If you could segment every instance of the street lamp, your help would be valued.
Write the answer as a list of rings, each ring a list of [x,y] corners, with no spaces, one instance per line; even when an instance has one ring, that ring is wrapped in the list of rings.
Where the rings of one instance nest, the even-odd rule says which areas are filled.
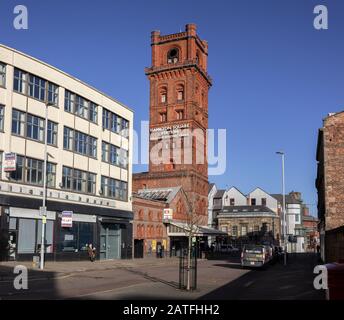
[[[281,155],[282,161],[282,205],[283,215],[282,213],[283,219],[283,225],[282,223],[283,232],[284,252],[284,265],[288,264],[287,263],[287,250],[286,231],[286,214],[285,209],[286,211],[285,196],[285,153],[281,151],[279,151],[275,154]]]
[[[47,216],[46,200],[47,192],[46,186],[47,184],[47,160],[48,154],[47,150],[48,134],[48,108],[54,104],[50,102],[46,102],[45,105],[45,111],[44,144],[44,156],[43,177],[43,201],[41,213],[42,215],[42,219],[41,242],[40,263],[40,269],[43,270],[44,268],[44,261],[45,241],[45,227]]]

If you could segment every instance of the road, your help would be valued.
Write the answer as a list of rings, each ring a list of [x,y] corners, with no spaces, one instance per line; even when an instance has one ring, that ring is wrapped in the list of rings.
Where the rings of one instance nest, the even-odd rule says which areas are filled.
[[[190,293],[178,289],[178,260],[157,261],[151,264],[143,265],[118,266],[115,261],[105,264],[103,269],[85,271],[81,270],[61,273],[49,272],[29,271],[30,278],[28,290],[14,290],[12,279],[0,280],[0,299],[22,299],[115,299],[122,300],[129,299],[136,300],[207,299],[236,300],[259,299],[297,299],[301,300],[315,299],[324,300],[324,292],[316,291],[313,287],[313,268],[317,262],[315,256],[309,255],[300,255],[290,258],[287,268],[280,264],[271,265],[264,270],[258,270],[242,269],[238,263],[238,259],[230,258],[215,260],[203,260],[198,263],[198,289]]]

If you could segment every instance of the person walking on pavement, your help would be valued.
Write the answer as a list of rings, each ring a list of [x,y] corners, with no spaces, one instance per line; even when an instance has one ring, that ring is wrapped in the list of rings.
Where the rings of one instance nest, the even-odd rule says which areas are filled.
[[[95,260],[96,253],[96,249],[92,247],[92,244],[89,244],[87,247],[89,257],[91,262],[94,262]]]

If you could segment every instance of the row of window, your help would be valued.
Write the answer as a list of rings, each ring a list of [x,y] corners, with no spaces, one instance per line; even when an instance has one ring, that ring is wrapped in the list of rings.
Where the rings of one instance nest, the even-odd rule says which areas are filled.
[[[159,103],[164,104],[166,104],[168,101],[168,93],[167,95],[168,90],[167,87],[162,87],[160,90],[160,99]],[[176,94],[177,102],[181,102],[183,101],[185,97],[184,96],[184,86],[182,85],[178,85],[176,89]]]
[[[185,119],[184,110],[176,110],[176,119],[179,120],[183,120]],[[168,121],[167,112],[162,112],[158,115],[160,115],[160,119],[159,119],[161,123],[166,122]]]
[[[102,144],[102,161],[110,163],[110,164],[118,166],[122,168],[127,169],[128,167],[128,151],[120,148],[116,146],[103,141]]]
[[[235,237],[242,236],[247,236],[248,234],[248,225],[244,224],[240,225],[240,235],[238,226],[235,225],[231,227],[231,231],[230,229],[229,231],[227,226],[222,226],[222,228],[221,228],[223,232],[230,232],[231,236]],[[263,223],[262,226],[256,225],[253,228],[253,234],[257,235],[257,234],[261,233],[265,234],[266,232],[270,231],[268,223]]]
[[[56,106],[58,105],[59,87],[55,84],[37,76],[14,67],[14,75],[13,90],[37,99],[44,102],[47,101]],[[98,106],[94,103],[70,91],[66,90],[65,89],[64,110],[72,113],[96,123],[98,122]],[[121,117],[116,114],[105,109],[103,109],[103,128],[110,130],[123,136],[128,137],[129,121]],[[6,78],[6,64],[0,62],[0,86],[5,86]]]
[[[45,124],[45,120],[42,118],[14,109],[13,108],[12,115],[12,133],[17,135],[32,139],[37,141],[44,142]],[[58,127],[57,123],[53,122],[49,120],[48,122],[47,139],[48,144],[55,146],[57,146],[57,135]]]
[[[16,171],[10,172],[10,179],[16,181],[34,185],[43,186],[44,161],[43,161],[17,155],[16,167]],[[56,165],[48,162],[47,165],[47,187],[55,187],[56,183]]]
[[[66,127],[64,127],[64,134],[63,145],[64,149],[82,154],[90,157],[97,158],[97,138],[91,136],[76,130]]]
[[[63,166],[62,183],[62,188],[73,191],[92,194],[96,194],[96,174],[84,171]]]
[[[103,107],[102,120],[102,124],[103,128],[111,131],[115,133],[119,134],[124,137],[128,137],[129,135],[129,121],[108,110],[104,108]]]
[[[37,141],[44,142],[45,123],[45,119],[14,109],[12,110],[12,133],[21,136],[32,139]],[[64,136],[63,145],[64,149],[72,151],[95,158],[97,157],[97,139],[81,132],[65,127],[64,128]],[[124,168],[128,168],[128,151],[107,143],[103,141],[102,146],[102,161]],[[48,132],[47,141],[49,145],[57,146],[58,127],[57,123],[48,120]],[[3,131],[4,125],[4,106],[0,104],[0,131]]]
[[[73,113],[81,117],[89,120],[95,123],[97,123],[97,112],[98,106],[94,103],[78,95],[67,90],[65,90],[65,96],[64,109],[65,111]]]
[[[20,93],[24,94],[37,99],[44,102],[47,101],[52,104],[56,106],[58,105],[58,91],[59,87],[57,85],[39,77],[16,68],[14,70],[14,77],[13,90]]]
[[[43,186],[44,161],[18,155],[17,154],[16,171],[10,172],[10,180],[24,183],[32,185]],[[62,188],[64,189],[81,193],[96,194],[96,174],[64,166],[63,165],[62,174]],[[127,182],[102,176],[101,179],[101,192],[106,197],[117,199],[123,201],[127,201],[128,195],[128,187]],[[56,164],[47,162],[47,186],[50,188],[56,188]],[[3,152],[0,152],[0,175],[2,171],[2,160]]]

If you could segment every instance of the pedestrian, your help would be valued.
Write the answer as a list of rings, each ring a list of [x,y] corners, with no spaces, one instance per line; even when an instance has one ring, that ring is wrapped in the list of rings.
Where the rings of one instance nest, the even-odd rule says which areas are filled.
[[[164,256],[164,245],[162,245],[161,248],[161,258],[165,257]]]
[[[161,247],[160,243],[158,243],[157,248],[157,258],[160,258],[161,256]]]
[[[90,261],[93,262],[95,261],[96,252],[96,248],[94,248],[93,249],[92,244],[89,244],[87,248]]]

